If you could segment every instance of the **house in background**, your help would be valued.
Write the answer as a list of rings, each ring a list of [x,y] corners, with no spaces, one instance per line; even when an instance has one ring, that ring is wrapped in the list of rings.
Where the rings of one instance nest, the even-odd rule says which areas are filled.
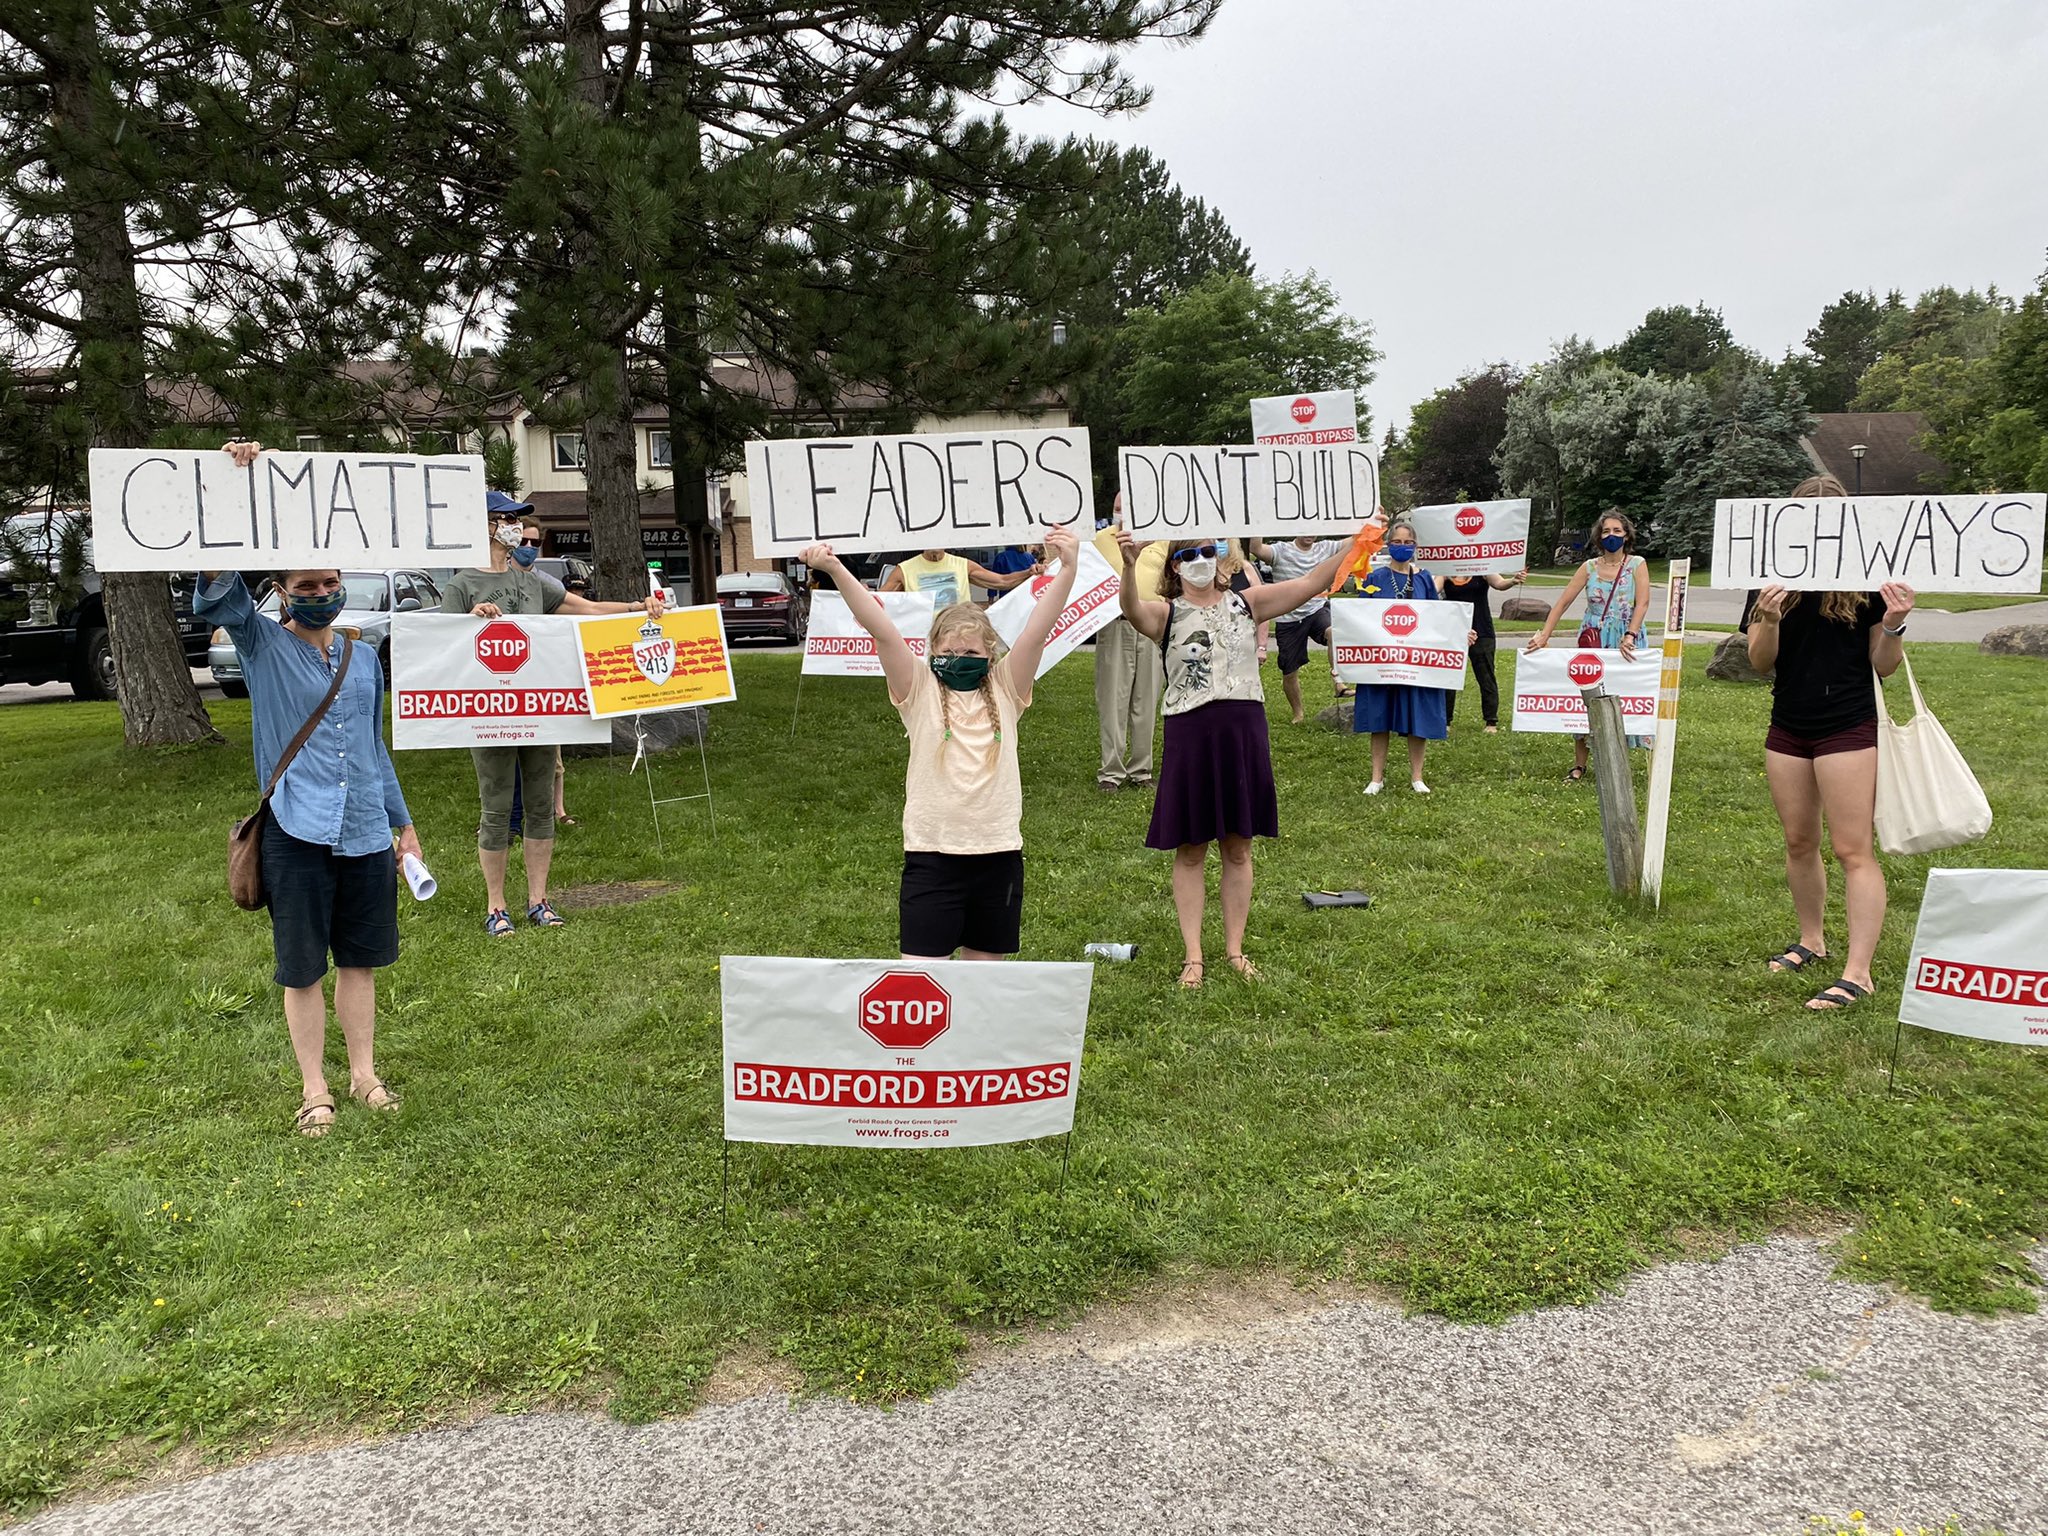
[[[1846,412],[1818,414],[1813,431],[1800,444],[1817,472],[1833,474],[1852,495],[1886,496],[1927,494],[1943,490],[1950,474],[1949,466],[1919,445],[1930,426],[1924,413],[1915,412]]]

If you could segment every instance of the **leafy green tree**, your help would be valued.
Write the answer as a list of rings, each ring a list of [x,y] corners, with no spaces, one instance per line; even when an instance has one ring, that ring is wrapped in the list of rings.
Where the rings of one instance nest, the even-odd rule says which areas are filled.
[[[1850,409],[1874,411],[1913,410],[1924,406],[1905,403],[1912,396],[1926,397],[1929,387],[1924,376],[1917,386],[1910,382],[1915,370],[1931,363],[1976,363],[1990,358],[1998,349],[2003,332],[2015,306],[1994,287],[1984,293],[1945,286],[1924,292],[1911,306],[1889,304],[1878,333],[1880,355],[1862,377]]]
[[[1390,474],[1399,476],[1412,505],[1431,505],[1463,500],[1490,500],[1500,495],[1500,473],[1495,457],[1506,434],[1508,402],[1521,382],[1521,372],[1503,361],[1467,375],[1414,407],[1409,425],[1390,455]]]
[[[1903,302],[1896,292],[1881,302],[1874,293],[1846,292],[1837,300],[1824,307],[1815,326],[1807,331],[1803,351],[1789,356],[1785,365],[1803,389],[1809,409],[1817,413],[1846,411],[1862,377],[1880,355],[1888,317],[1903,310]]]
[[[1715,502],[1718,498],[1783,494],[1813,471],[1800,442],[1814,425],[1799,380],[1766,368],[1755,368],[1725,388],[1719,398],[1694,390],[1672,398],[1673,418],[1664,423],[1662,453],[1669,468],[1651,534],[1655,547],[1671,555],[1705,556],[1711,549]]]
[[[1117,339],[1115,377],[1128,441],[1143,444],[1205,444],[1249,441],[1249,399],[1294,390],[1360,390],[1370,382],[1377,357],[1368,326],[1342,313],[1332,286],[1313,272],[1271,283],[1238,274],[1217,273],[1157,309],[1139,309],[1128,317]],[[1360,406],[1360,437],[1369,436],[1368,414]]]
[[[1720,312],[1701,304],[1688,308],[1676,306],[1655,309],[1609,353],[1609,360],[1621,369],[1639,375],[1655,374],[1669,378],[1692,377],[1709,372],[1735,344]]]

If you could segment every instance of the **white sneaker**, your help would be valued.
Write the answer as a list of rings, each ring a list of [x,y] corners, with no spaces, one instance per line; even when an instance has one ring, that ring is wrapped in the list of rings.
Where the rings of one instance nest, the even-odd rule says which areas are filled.
[[[1365,786],[1363,793],[1368,796],[1375,796],[1381,794],[1384,787],[1382,781],[1374,781]]]
[[[1420,779],[1411,781],[1411,790],[1417,794],[1427,794],[1431,793],[1429,787]]]

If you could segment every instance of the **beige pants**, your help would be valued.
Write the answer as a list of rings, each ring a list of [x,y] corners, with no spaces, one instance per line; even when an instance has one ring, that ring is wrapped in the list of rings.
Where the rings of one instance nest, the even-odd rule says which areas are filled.
[[[1095,649],[1095,683],[1099,720],[1100,754],[1099,783],[1148,783],[1153,777],[1152,755],[1163,673],[1159,647],[1144,637],[1127,619],[1117,618],[1098,633]]]

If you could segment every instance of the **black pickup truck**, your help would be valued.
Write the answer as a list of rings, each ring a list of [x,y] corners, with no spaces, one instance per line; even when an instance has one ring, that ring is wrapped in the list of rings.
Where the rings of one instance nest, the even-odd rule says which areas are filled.
[[[0,683],[67,682],[82,699],[114,699],[115,681],[99,575],[90,566],[89,542],[83,546],[84,561],[67,572],[63,549],[68,537],[76,542],[85,523],[82,512],[17,515],[6,520],[12,555],[0,549]],[[204,665],[212,629],[192,615],[193,576],[168,577],[180,641],[188,666]]]

